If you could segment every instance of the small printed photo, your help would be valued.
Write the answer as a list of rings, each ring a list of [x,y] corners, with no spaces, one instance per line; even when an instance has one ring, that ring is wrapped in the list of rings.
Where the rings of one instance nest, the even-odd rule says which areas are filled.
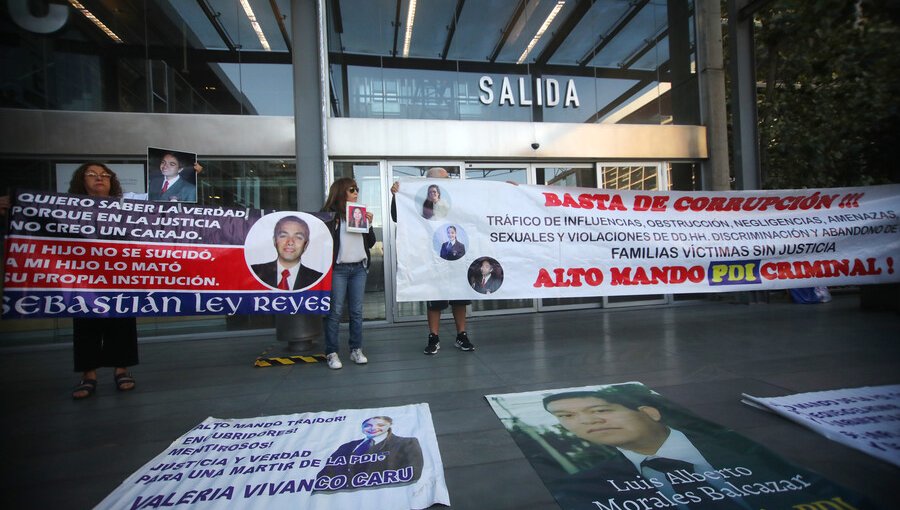
[[[346,205],[347,231],[355,233],[367,233],[369,229],[369,224],[366,212],[366,206],[358,203],[348,202]]]
[[[469,267],[468,272],[468,281],[473,290],[482,294],[493,294],[502,286],[504,275],[503,268],[497,260],[489,257],[480,257],[473,262]]]
[[[446,224],[436,230],[433,236],[433,244],[435,249],[441,258],[450,261],[458,260],[464,256],[466,252],[467,235],[463,229],[457,225],[450,224]]]
[[[420,213],[422,217],[428,220],[437,220],[443,218],[448,214],[450,207],[450,197],[441,188],[439,184],[430,184],[421,188],[416,195],[416,203],[422,204]]]
[[[195,169],[197,162],[197,157],[196,153],[151,147],[147,148],[147,183],[148,199],[152,201],[197,203],[197,173]]]
[[[307,213],[284,211],[265,215],[253,225],[247,235],[244,246],[244,254],[247,265],[258,280],[271,289],[285,291],[296,291],[305,289],[318,283],[330,271],[332,260],[332,237],[324,223],[319,219]]]

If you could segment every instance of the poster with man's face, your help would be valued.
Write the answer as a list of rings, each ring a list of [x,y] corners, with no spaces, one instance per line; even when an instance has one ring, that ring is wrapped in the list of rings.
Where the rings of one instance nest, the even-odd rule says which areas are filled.
[[[197,203],[197,174],[195,167],[197,160],[196,153],[160,148],[148,147],[147,154],[148,182],[147,187],[149,200],[164,202],[180,202]]]

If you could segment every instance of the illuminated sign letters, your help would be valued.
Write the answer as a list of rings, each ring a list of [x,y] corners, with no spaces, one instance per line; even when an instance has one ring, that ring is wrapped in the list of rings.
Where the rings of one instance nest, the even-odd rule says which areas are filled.
[[[508,77],[503,77],[501,85],[497,105],[502,106],[532,106],[532,105],[552,107],[559,105],[561,98],[561,85],[555,78],[535,78],[531,91],[526,90],[526,77],[517,78],[517,95]],[[479,80],[479,88],[481,92],[479,99],[483,105],[493,105],[495,97],[493,88],[494,84],[493,78],[489,76],[482,76]],[[562,101],[565,108],[571,107],[578,108],[580,104],[573,78],[566,81],[564,97]]]

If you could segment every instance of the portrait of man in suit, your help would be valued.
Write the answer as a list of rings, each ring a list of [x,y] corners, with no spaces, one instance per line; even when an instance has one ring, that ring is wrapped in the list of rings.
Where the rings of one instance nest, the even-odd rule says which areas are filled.
[[[446,228],[447,241],[441,244],[440,257],[446,260],[457,260],[464,256],[466,252],[464,244],[457,239],[457,231],[456,227],[451,225]]]
[[[370,480],[397,480],[390,485],[400,485],[415,482],[421,475],[424,461],[418,438],[395,436],[392,431],[393,419],[387,416],[375,416],[362,421],[361,428],[364,437],[343,444],[330,455],[325,466],[317,475],[316,491],[329,491],[381,486],[385,484],[372,485]],[[335,488],[336,481],[344,483]],[[318,489],[327,485],[328,489]]]
[[[591,445],[586,454],[600,453],[594,465],[570,475],[558,476],[546,484],[563,509],[594,508],[597,501],[608,507],[642,499],[660,507],[673,508],[731,510],[753,510],[761,508],[795,508],[811,501],[824,500],[839,496],[861,508],[869,507],[864,501],[812,473],[791,465],[767,449],[725,428],[692,416],[640,384],[621,384],[583,391],[569,391],[545,396],[542,402],[544,409],[555,417],[564,429]],[[775,482],[779,491],[755,490]],[[741,490],[736,487],[747,487],[751,490]]]
[[[275,225],[273,235],[273,243],[278,257],[270,262],[252,265],[251,268],[258,278],[267,285],[275,289],[284,290],[299,290],[307,288],[315,283],[322,277],[322,273],[303,265],[300,258],[309,246],[310,230],[307,222],[296,216],[291,215],[280,218]]]
[[[148,199],[154,201],[197,202],[197,189],[194,182],[199,165],[195,161],[188,161],[186,154],[174,152],[162,152],[159,156],[159,173],[155,175],[151,169],[148,187]],[[148,160],[153,160],[158,149],[149,149]]]
[[[491,294],[497,291],[502,284],[502,273],[498,265],[496,269],[493,261],[487,257],[474,262],[470,268],[470,284],[475,291],[484,294]],[[477,268],[477,272],[473,273],[472,268]]]

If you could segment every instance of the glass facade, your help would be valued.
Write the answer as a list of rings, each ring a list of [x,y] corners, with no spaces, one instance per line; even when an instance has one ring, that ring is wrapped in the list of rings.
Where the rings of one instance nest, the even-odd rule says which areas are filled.
[[[24,0],[7,0],[8,9],[0,18],[0,59],[5,77],[0,86],[0,107],[50,110],[260,115],[293,115],[293,104],[289,0],[249,0],[247,13],[238,1],[226,0],[183,1],[179,0],[146,0],[131,2],[100,0],[55,3]]]
[[[693,2],[687,0],[663,1],[592,0],[577,2],[554,0],[503,1],[489,0],[410,2],[406,0],[341,0],[327,3],[332,116],[339,117],[580,123],[696,124],[698,117]]]

